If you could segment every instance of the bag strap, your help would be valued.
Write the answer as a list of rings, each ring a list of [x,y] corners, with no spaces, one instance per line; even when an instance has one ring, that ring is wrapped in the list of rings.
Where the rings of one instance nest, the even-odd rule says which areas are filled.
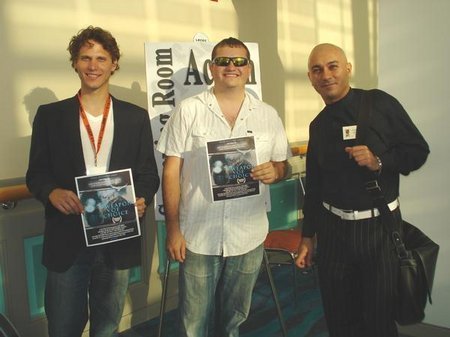
[[[359,108],[358,115],[357,128],[356,139],[355,143],[358,145],[362,145],[366,143],[366,139],[369,127],[369,123],[370,117],[372,113],[372,97],[369,91],[362,91],[358,108]]]
[[[406,248],[399,232],[396,228],[396,221],[387,204],[387,202],[378,183],[377,177],[371,172],[366,169],[364,172],[365,184],[365,189],[367,190],[373,201],[374,205],[379,211],[386,229],[390,235],[396,249],[399,258],[404,258],[408,257],[408,252]],[[356,140],[356,144],[361,145],[366,143],[366,138],[370,123],[370,119],[372,111],[372,96],[370,91],[362,91],[362,93],[359,105],[358,119]]]
[[[375,207],[379,210],[381,218],[386,230],[390,235],[392,241],[395,247],[399,260],[408,259],[412,257],[412,253],[408,251],[398,230],[396,230],[396,220],[389,208],[376,176],[372,174],[370,178],[366,180],[365,187],[372,199]],[[370,97],[371,97],[370,91],[363,91],[359,109],[357,131],[357,145],[364,144],[364,143],[369,127],[369,122],[372,106]],[[432,303],[431,294],[431,290],[429,286],[429,281],[426,273],[424,273],[426,281],[428,300],[430,304]]]

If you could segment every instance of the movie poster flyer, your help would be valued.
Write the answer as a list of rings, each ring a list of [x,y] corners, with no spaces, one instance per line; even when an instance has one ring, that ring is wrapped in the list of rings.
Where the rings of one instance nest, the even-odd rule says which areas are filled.
[[[94,246],[132,238],[140,235],[139,219],[135,205],[136,199],[134,189],[131,169],[112,171],[103,174],[75,177],[78,196],[84,206],[84,212],[81,216],[87,246]]]
[[[253,179],[250,174],[253,167],[257,165],[257,157],[255,147],[255,141],[253,135],[244,137],[232,138],[214,141],[209,141],[206,148],[210,175],[210,186],[213,202],[259,195],[260,191],[259,181]]]

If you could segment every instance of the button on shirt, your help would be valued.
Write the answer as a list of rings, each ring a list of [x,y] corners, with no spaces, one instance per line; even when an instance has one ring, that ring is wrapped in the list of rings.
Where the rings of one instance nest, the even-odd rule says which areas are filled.
[[[206,142],[216,140],[246,136],[254,136],[255,140],[258,163],[270,161],[283,161],[287,159],[289,151],[287,139],[281,120],[275,110],[270,106],[246,93],[245,99],[233,128],[231,128],[222,113],[212,89],[182,101],[165,126],[158,142],[157,150],[168,156],[175,156],[184,159],[181,175],[180,227],[190,251],[198,254],[232,256],[244,254],[259,246],[265,239],[268,229],[265,201],[266,186],[260,183],[261,195],[216,202],[212,202],[209,177],[209,165],[206,150]]]

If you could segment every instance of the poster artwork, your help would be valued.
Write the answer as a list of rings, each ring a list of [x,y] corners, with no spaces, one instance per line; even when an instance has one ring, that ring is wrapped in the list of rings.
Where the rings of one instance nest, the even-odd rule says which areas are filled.
[[[253,136],[247,136],[207,142],[207,157],[209,162],[210,172],[210,187],[213,202],[259,195],[260,191],[259,181],[255,180],[251,177],[251,171],[253,167],[257,165],[257,158],[255,146],[255,141]]]
[[[87,246],[92,246],[104,244],[140,236],[139,218],[135,204],[136,200],[135,195],[132,176],[131,169],[113,171],[102,174],[76,177],[76,183],[78,196],[84,207],[84,211],[81,215],[84,233]]]

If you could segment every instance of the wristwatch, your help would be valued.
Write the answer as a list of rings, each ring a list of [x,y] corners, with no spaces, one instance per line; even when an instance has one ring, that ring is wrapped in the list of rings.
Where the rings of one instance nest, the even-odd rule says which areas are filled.
[[[381,159],[377,156],[375,156],[375,157],[377,161],[378,165],[377,173],[380,174],[382,170],[382,166],[383,166]]]

